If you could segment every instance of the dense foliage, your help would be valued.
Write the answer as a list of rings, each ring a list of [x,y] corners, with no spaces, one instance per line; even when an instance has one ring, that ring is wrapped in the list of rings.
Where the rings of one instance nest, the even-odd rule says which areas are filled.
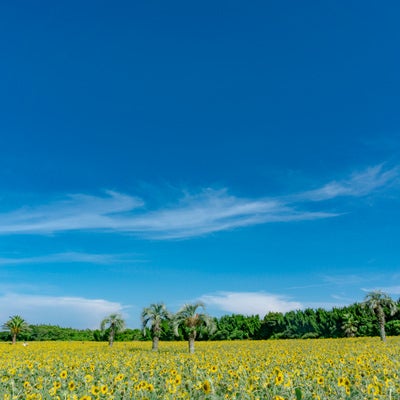
[[[211,334],[199,326],[198,340],[232,340],[251,339],[255,340],[264,339],[323,338],[358,337],[373,336],[379,336],[379,324],[376,315],[361,304],[357,303],[346,307],[327,310],[321,308],[292,311],[285,313],[270,312],[263,318],[257,316],[247,316],[235,314],[213,319],[216,327],[215,332]],[[107,341],[109,337],[109,330],[80,330],[48,325],[30,325],[28,330],[21,332],[18,336],[18,340],[33,341]],[[143,331],[139,329],[127,329],[121,332],[116,333],[114,341],[151,340],[152,336],[148,329],[143,336]],[[399,310],[400,302],[396,302],[397,311],[393,316],[387,309],[386,328],[386,333],[390,336],[400,335],[400,314]],[[187,336],[183,329],[178,330],[178,336],[175,336],[173,330],[168,321],[161,321],[160,341],[187,340]],[[0,332],[0,340],[9,342],[12,338],[10,331]]]
[[[80,330],[72,328],[67,328],[51,325],[30,325],[30,330],[19,335],[18,339],[22,341],[108,341],[108,331],[94,330],[87,329],[85,330]],[[140,340],[144,338],[140,329],[127,329],[122,332],[116,334],[116,341],[125,341]],[[0,341],[10,341],[11,337],[10,332],[0,332]]]

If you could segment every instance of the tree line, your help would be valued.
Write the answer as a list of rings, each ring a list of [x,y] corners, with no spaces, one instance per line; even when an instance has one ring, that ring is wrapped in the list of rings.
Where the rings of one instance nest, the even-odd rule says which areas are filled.
[[[400,299],[396,302],[384,293],[377,291],[368,294],[363,303],[355,303],[349,306],[327,310],[322,308],[291,311],[285,313],[269,312],[262,319],[258,315],[248,316],[238,314],[226,315],[219,318],[213,318],[205,314],[203,303],[187,304],[175,314],[169,313],[164,304],[153,304],[142,310],[142,329],[126,329],[124,319],[118,314],[110,315],[103,320],[99,329],[92,330],[88,329],[81,330],[50,325],[28,325],[22,317],[18,316],[11,317],[3,326],[3,332],[0,332],[0,340],[15,342],[18,334],[18,340],[29,341],[59,340],[64,341],[108,341],[112,345],[112,341],[152,340],[153,351],[158,349],[158,341],[187,340],[190,352],[194,351],[194,340],[290,339],[359,337],[364,336],[380,336],[383,341],[387,335],[400,335]]]

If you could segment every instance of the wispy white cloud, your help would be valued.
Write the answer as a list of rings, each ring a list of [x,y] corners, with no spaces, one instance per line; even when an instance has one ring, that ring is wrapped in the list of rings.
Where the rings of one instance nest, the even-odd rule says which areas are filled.
[[[400,285],[395,285],[399,280],[399,276],[390,272],[377,272],[369,271],[362,274],[356,274],[326,275],[322,276],[322,280],[333,287],[337,287],[341,288],[352,287],[351,294],[353,295],[359,291],[359,295],[378,290],[382,291],[391,295],[400,295]],[[352,301],[353,297],[350,297],[342,295],[332,295],[333,299],[340,300],[343,304],[347,304]],[[387,286],[387,282],[391,282],[395,284],[391,286]]]
[[[391,295],[400,295],[400,285],[396,285],[394,286],[387,286],[382,288],[381,290],[385,293],[387,293]]]
[[[99,328],[100,323],[103,318],[112,313],[124,313],[127,307],[117,302],[112,302],[102,299],[90,299],[78,297],[63,297],[6,293],[0,297],[0,321],[6,321],[12,315],[21,315],[31,324],[47,324],[73,327],[79,329],[84,329],[88,328],[93,329]]]
[[[6,258],[4,257],[0,258],[0,265],[10,265],[33,264],[63,263],[81,263],[104,264],[126,263],[139,262],[141,261],[133,254],[98,254],[74,252],[64,252],[66,253],[48,254],[50,255],[31,257],[10,257]]]
[[[213,307],[225,312],[247,315],[255,315],[257,314],[263,317],[269,312],[286,312],[298,309],[302,309],[303,305],[299,302],[290,300],[285,296],[260,292],[219,292],[215,294],[204,295],[199,299],[202,301],[208,306]]]
[[[399,176],[399,167],[395,167],[390,169],[385,169],[383,164],[365,169],[364,171],[353,173],[349,179],[338,181],[333,181],[317,189],[300,193],[297,197],[305,200],[314,201],[320,201],[332,199],[341,196],[345,196],[358,197],[365,196],[398,180]]]
[[[127,221],[126,230],[135,231],[149,237],[159,239],[184,238],[202,235],[214,232],[260,224],[275,222],[284,222],[315,219],[331,217],[337,215],[333,213],[301,211],[276,199],[261,199],[255,200],[236,197],[228,194],[226,190],[219,190],[207,189],[199,194],[186,196],[176,207],[156,211],[137,217],[133,220]]]
[[[154,239],[186,238],[224,230],[271,222],[283,222],[303,220],[310,220],[331,217],[337,215],[331,213],[302,211],[278,201],[269,199],[254,200],[239,198],[229,195],[226,190],[216,190],[208,189],[196,195],[187,196],[179,202],[176,206],[165,209],[152,211],[136,212],[136,207],[143,203],[133,198],[129,201],[128,196],[112,192],[108,197],[102,198],[91,196],[74,196],[73,207],[70,201],[53,203],[47,206],[19,210],[4,214],[0,214],[0,234],[51,234],[64,231],[88,230],[131,233]],[[119,198],[123,203],[120,207],[116,206]],[[111,202],[107,208],[107,200]],[[82,205],[78,199],[83,199]],[[93,204],[89,205],[91,199]]]
[[[370,277],[369,278],[365,275],[357,274],[352,274],[348,273],[350,274],[332,275],[325,275],[322,277],[323,281],[327,282],[327,283],[340,286],[353,285],[364,283],[366,280],[370,281],[374,279]]]
[[[187,194],[174,205],[161,209],[149,210],[144,207],[144,201],[137,197],[110,191],[105,196],[71,195],[66,199],[43,205],[26,207],[10,212],[0,214],[0,234],[53,234],[59,232],[82,230],[128,233],[151,239],[174,239],[194,237],[220,231],[266,223],[313,220],[337,216],[341,214],[327,211],[312,211],[307,207],[307,203],[332,199],[339,196],[364,196],[390,185],[398,178],[399,168],[385,169],[382,164],[352,175],[348,180],[330,182],[320,188],[291,196],[270,198],[248,199],[230,195],[226,189],[217,190],[206,189],[196,194]]]
[[[107,197],[92,196],[81,194],[77,194],[69,195],[67,199],[58,201],[45,205],[26,207],[4,214],[0,214],[0,233],[12,234],[15,233],[36,233],[47,234],[61,231],[82,230],[80,229],[91,230],[112,229],[114,226],[114,220],[122,219],[125,212],[130,212],[143,206],[143,201],[136,197],[130,196],[112,191],[106,191]]]
[[[400,295],[400,285],[395,285],[393,286],[379,286],[364,288],[360,289],[364,292],[367,293],[374,291],[381,291],[390,295]]]
[[[330,275],[325,275],[322,277],[323,281],[327,282],[327,283],[339,286],[346,286],[351,285],[351,286],[364,284],[368,282],[381,281],[388,278],[383,274],[378,272],[374,273],[354,274],[348,273],[350,274]]]

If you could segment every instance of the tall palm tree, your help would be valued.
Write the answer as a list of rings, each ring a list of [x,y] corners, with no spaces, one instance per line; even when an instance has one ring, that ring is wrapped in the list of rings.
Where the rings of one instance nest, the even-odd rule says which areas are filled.
[[[211,335],[215,330],[215,324],[213,318],[204,313],[199,313],[196,311],[200,308],[205,309],[204,303],[200,302],[196,302],[198,303],[184,305],[175,315],[173,319],[173,327],[175,335],[178,336],[179,332],[179,327],[183,327],[188,337],[189,353],[194,353],[195,348],[194,346],[197,335],[199,328],[203,327],[207,329]]]
[[[388,295],[381,291],[377,290],[371,292],[367,294],[362,305],[369,308],[376,316],[378,320],[379,327],[381,340],[384,342],[386,341],[385,322],[385,308],[389,311],[390,315],[394,315],[398,309],[397,305]]]
[[[144,331],[149,324],[152,337],[152,351],[158,351],[158,345],[160,336],[162,332],[162,321],[170,319],[170,314],[163,303],[155,303],[157,304],[152,304],[148,307],[143,309],[141,316],[142,322],[142,326]]]
[[[110,315],[102,320],[101,325],[101,330],[105,331],[103,330],[109,329],[109,346],[112,346],[114,341],[115,335],[116,333],[124,330],[125,328],[125,322],[121,315],[116,313]]]
[[[17,335],[21,333],[29,330],[29,326],[25,320],[20,316],[18,315],[13,315],[15,316],[10,316],[10,318],[7,322],[3,324],[3,329],[8,330],[9,330],[12,336],[12,344],[16,344]]]

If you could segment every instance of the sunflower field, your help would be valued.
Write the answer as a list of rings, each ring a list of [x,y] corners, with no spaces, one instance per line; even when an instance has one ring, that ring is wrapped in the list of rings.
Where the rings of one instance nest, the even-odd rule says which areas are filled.
[[[0,400],[23,399],[67,399],[71,400],[130,399],[267,399],[275,400],[304,399],[400,399],[400,337],[390,337],[386,344],[375,338],[287,340],[210,342],[196,342],[196,354],[187,354],[187,344],[183,342],[162,342],[158,353],[150,352],[150,342],[116,342],[112,348],[105,343],[91,342],[32,342],[25,346],[0,343]]]

